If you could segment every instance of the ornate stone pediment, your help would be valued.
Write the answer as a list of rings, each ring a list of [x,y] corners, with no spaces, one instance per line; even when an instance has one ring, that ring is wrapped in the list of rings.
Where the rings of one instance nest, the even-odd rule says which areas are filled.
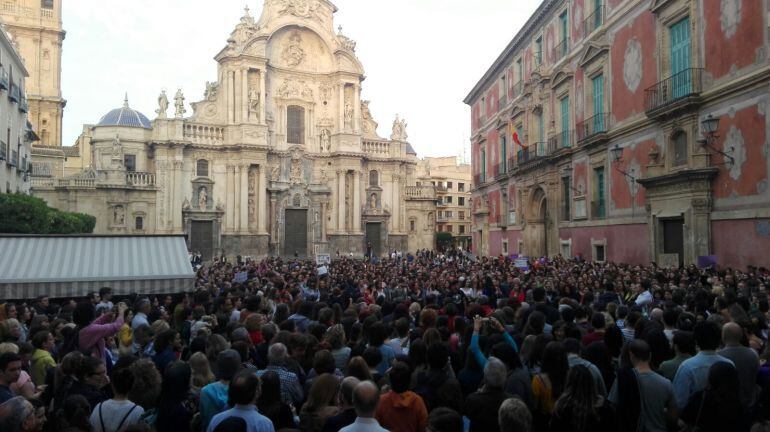
[[[313,100],[313,90],[307,85],[305,81],[295,80],[297,79],[287,78],[282,83],[277,92],[279,97],[286,99],[300,99],[312,102]]]
[[[562,85],[571,81],[574,75],[574,73],[567,69],[562,69],[557,72],[553,77],[551,84],[552,88],[556,88]]]
[[[589,42],[584,49],[579,61],[579,66],[584,67],[592,63],[603,56],[606,56],[609,50],[609,46],[605,44],[601,44],[597,43]]]
[[[322,5],[316,0],[276,0],[278,7],[278,13],[281,15],[291,15],[302,18],[311,18]]]

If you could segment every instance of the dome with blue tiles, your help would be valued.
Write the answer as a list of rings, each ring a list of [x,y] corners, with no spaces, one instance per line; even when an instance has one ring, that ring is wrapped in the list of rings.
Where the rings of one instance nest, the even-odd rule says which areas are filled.
[[[127,96],[124,101],[123,107],[112,110],[101,118],[97,126],[111,126],[132,127],[136,127],[148,129],[152,128],[150,121],[145,115],[129,107]]]

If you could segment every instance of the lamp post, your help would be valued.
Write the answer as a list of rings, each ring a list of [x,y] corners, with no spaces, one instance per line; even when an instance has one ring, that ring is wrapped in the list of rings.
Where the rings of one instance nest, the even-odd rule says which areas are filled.
[[[702,148],[711,150],[713,152],[722,155],[724,159],[724,162],[715,164],[713,165],[727,165],[731,167],[736,162],[732,154],[734,151],[734,146],[730,147],[728,152],[723,151],[715,146],[716,141],[720,136],[717,134],[720,118],[709,114],[701,123],[703,138],[698,141]]]
[[[627,178],[631,180],[631,184],[630,188],[632,205],[632,217],[635,216],[636,183],[635,173],[635,169],[631,167],[630,171],[626,171],[622,169],[619,165],[623,160],[623,150],[617,143],[611,150],[612,157],[615,164],[615,170],[622,174]]]

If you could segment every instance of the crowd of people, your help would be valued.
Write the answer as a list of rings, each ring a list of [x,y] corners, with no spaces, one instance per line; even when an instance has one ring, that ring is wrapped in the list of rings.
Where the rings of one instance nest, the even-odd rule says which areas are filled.
[[[770,431],[770,352],[768,336],[770,270],[763,268],[732,269],[666,268],[554,258],[527,261],[422,251],[375,260],[340,257],[320,268],[310,260],[270,258],[231,262],[221,259],[198,266],[192,292],[157,295],[113,296],[109,286],[80,299],[35,298],[0,305],[0,431],[134,432],[329,431],[535,432],[560,431]]]

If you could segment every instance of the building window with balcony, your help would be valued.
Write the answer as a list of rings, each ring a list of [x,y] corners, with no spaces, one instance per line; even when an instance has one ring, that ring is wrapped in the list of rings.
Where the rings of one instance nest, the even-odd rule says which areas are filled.
[[[449,191],[450,190],[453,188],[453,181],[452,183],[451,181],[446,183],[446,187]]]
[[[444,211],[444,215],[445,219],[449,219],[453,217],[453,211]]]
[[[500,137],[500,164],[501,168],[500,170],[500,174],[507,172],[507,142],[503,132]]]
[[[124,155],[124,166],[127,172],[135,172],[136,170],[136,155]]]
[[[371,187],[375,187],[379,185],[379,175],[377,170],[371,170],[369,173],[369,186]]]
[[[688,145],[687,134],[682,131],[677,131],[672,138],[673,148],[674,157],[673,158],[674,166],[679,166],[687,164],[688,156]]]
[[[458,198],[458,205],[460,206],[464,206],[465,204],[465,197],[461,197],[463,196],[459,197]]]
[[[543,49],[542,36],[541,36],[536,39],[535,44],[535,52],[534,54],[535,66],[539,66],[542,64],[543,54]]]
[[[594,116],[593,121],[593,133],[604,132],[604,119],[603,115],[604,109],[604,78],[602,73],[592,78],[592,88],[593,92],[592,95],[593,99],[592,103]]]
[[[606,218],[605,176],[604,167],[598,167],[594,169],[595,191],[596,192],[594,204],[594,217],[600,219]]]
[[[463,211],[458,211],[458,219],[461,220],[465,220],[465,212]]]
[[[486,181],[486,153],[484,148],[482,148],[480,154],[481,154],[480,161],[481,166],[480,167],[480,180],[482,183]]]
[[[570,147],[569,131],[570,127],[569,108],[569,97],[565,95],[560,101],[561,130],[560,139],[561,142],[559,148],[566,148]]]
[[[463,183],[458,183],[458,191],[461,192],[465,192],[465,184]]]
[[[304,138],[305,134],[304,123],[304,117],[305,111],[303,107],[291,105],[287,109],[287,143],[292,144],[304,144],[305,142]]]
[[[689,71],[691,67],[691,51],[690,28],[690,22],[689,18],[684,18],[671,26],[669,29],[670,45],[670,55],[671,73],[672,79],[671,88],[673,100],[690,94],[692,89],[692,80]]]
[[[208,177],[209,173],[209,163],[206,159],[201,159],[197,161],[196,166],[196,175],[199,177]]]
[[[446,203],[451,204],[453,203],[453,197],[451,196],[446,196]]]

